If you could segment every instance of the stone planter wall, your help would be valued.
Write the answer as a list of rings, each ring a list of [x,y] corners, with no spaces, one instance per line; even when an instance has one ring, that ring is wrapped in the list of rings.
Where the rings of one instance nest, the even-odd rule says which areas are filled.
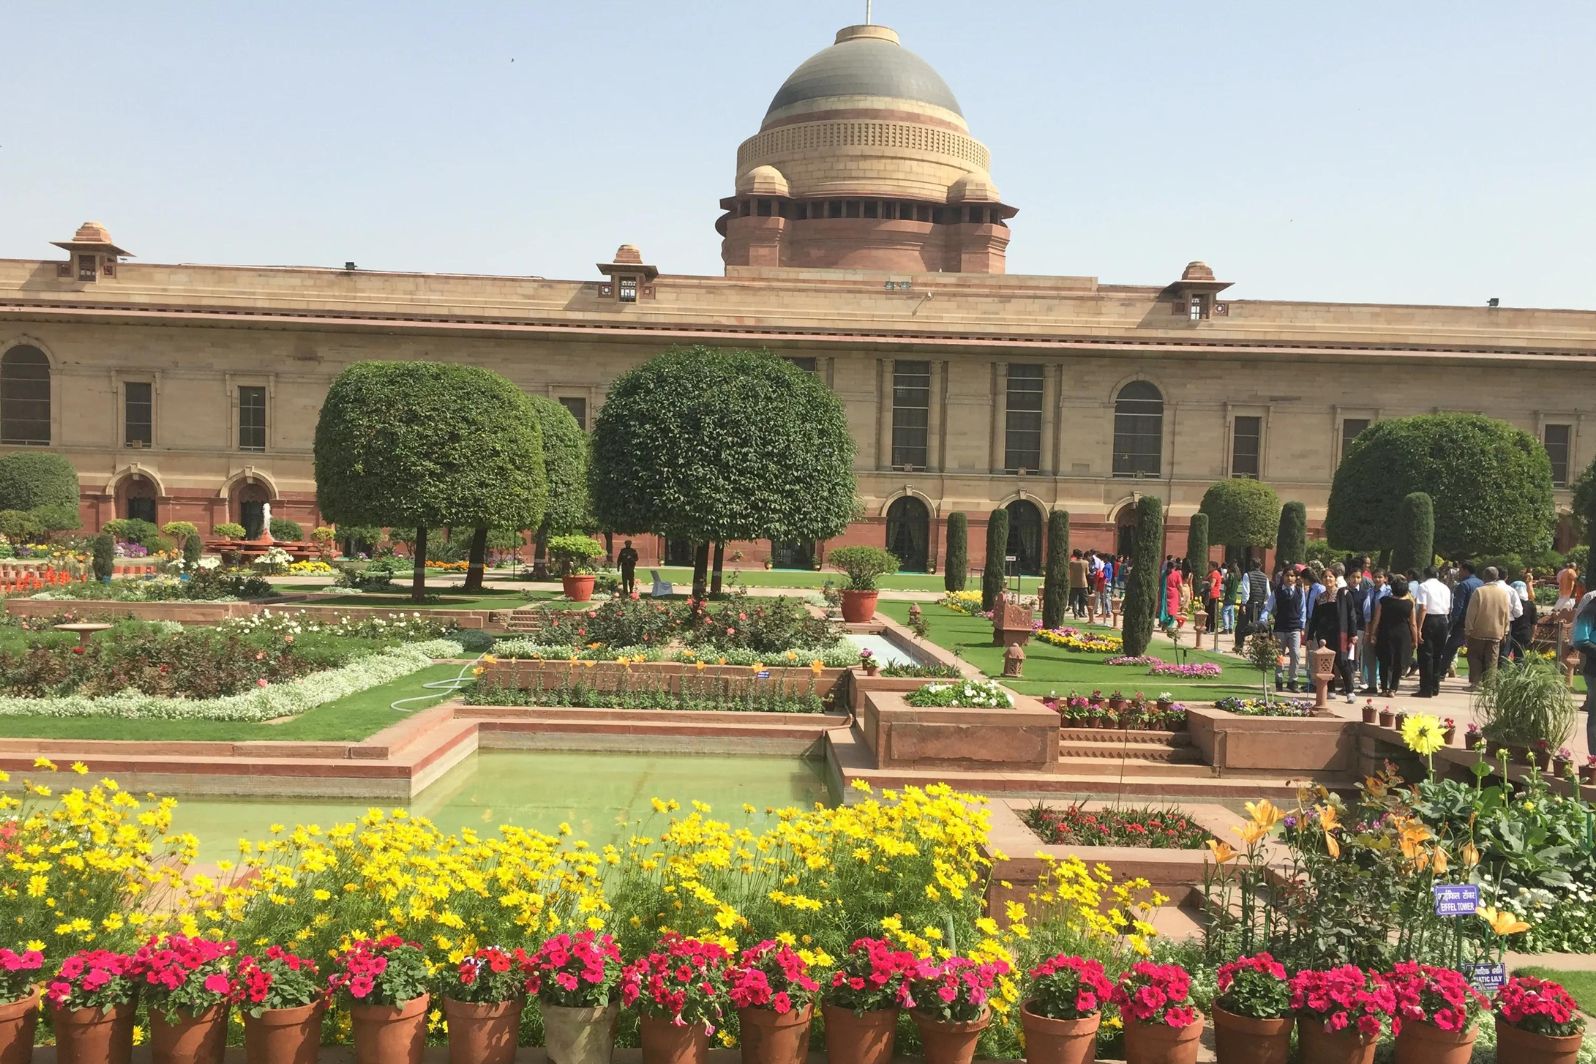
[[[1189,735],[1205,762],[1222,771],[1267,772],[1351,773],[1357,766],[1357,731],[1359,722],[1333,716],[1303,718],[1242,716],[1211,707],[1188,707]]]
[[[860,693],[855,710],[857,727],[878,768],[1004,768],[1019,771],[1044,770],[1058,763],[1058,716],[1035,699],[1015,694],[1015,706],[1005,709],[959,709],[912,707],[902,692],[887,690],[866,690]]]
[[[484,666],[480,679],[485,684],[523,689],[550,688],[577,681],[600,690],[618,690],[627,686],[637,689],[659,689],[666,685],[674,692],[681,692],[684,686],[723,678],[741,683],[754,682],[774,685],[795,693],[812,691],[823,698],[831,694],[849,670],[834,668],[822,669],[817,675],[808,667],[785,667],[767,666],[768,678],[759,681],[751,667],[707,665],[700,671],[694,665],[671,662],[645,662],[624,666],[614,662],[595,662],[591,667],[565,660],[545,661],[503,659]]]
[[[463,629],[503,629],[502,611],[429,609],[420,611],[388,607],[336,606],[319,605],[304,596],[290,596],[254,601],[212,602],[132,602],[112,600],[45,600],[26,598],[8,598],[4,600],[4,610],[14,616],[51,617],[69,613],[78,618],[96,621],[111,621],[124,619],[165,620],[188,624],[214,624],[230,618],[252,616],[266,610],[277,612],[300,612],[323,621],[335,621],[341,618],[390,620],[413,617],[417,613]]]

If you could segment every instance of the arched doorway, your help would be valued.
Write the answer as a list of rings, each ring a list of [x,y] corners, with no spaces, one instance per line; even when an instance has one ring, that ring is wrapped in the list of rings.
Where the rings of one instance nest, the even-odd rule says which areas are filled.
[[[924,572],[928,570],[928,550],[930,513],[924,502],[913,496],[906,495],[895,500],[888,508],[886,530],[886,549],[899,559],[901,570],[911,572]]]
[[[151,479],[138,473],[123,478],[117,488],[117,500],[116,511],[119,518],[144,520],[154,524],[158,523],[157,514],[158,489]]]
[[[271,501],[271,491],[263,482],[253,479],[246,479],[239,482],[232,490],[229,510],[233,520],[245,528],[245,539],[257,539],[263,534],[265,505]]]
[[[1039,506],[1022,499],[1009,503],[1005,508],[1009,516],[1009,528],[1006,555],[1015,557],[1017,572],[1024,575],[1038,575],[1042,572],[1043,556],[1042,515]]]
[[[1115,520],[1116,534],[1115,554],[1127,558],[1133,553],[1133,544],[1136,525],[1136,505],[1128,503],[1119,510]]]

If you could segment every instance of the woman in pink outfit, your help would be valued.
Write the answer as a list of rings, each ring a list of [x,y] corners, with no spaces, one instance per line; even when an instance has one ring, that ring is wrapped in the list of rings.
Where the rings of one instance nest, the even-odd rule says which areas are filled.
[[[1182,596],[1184,588],[1183,575],[1180,566],[1172,566],[1166,581],[1166,610],[1172,619],[1182,616]]]

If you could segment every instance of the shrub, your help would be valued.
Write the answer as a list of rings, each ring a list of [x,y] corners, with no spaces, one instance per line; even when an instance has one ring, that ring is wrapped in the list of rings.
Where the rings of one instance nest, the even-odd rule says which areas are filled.
[[[304,538],[303,528],[299,523],[287,518],[273,517],[270,523],[270,533],[274,539],[292,542],[301,542]]]
[[[964,512],[953,512],[948,518],[946,531],[947,539],[944,567],[944,589],[950,593],[965,590],[968,576],[968,521]]]
[[[705,644],[725,649],[741,647],[762,653],[778,653],[799,647],[826,646],[836,641],[838,635],[827,620],[813,616],[799,600],[786,597],[756,599],[746,595],[738,595],[732,600],[700,614],[697,624],[688,639],[697,646]]]
[[[898,558],[883,548],[868,546],[847,546],[830,551],[827,556],[827,564],[848,576],[847,590],[874,590],[879,577],[897,572],[900,562]]]
[[[203,544],[198,534],[187,536],[183,543],[184,569],[193,570],[197,568],[203,552]]]
[[[1006,556],[1009,527],[1009,515],[1006,509],[999,508],[992,511],[989,517],[986,533],[986,552],[982,578],[982,603],[984,612],[993,610],[1002,597],[1006,586]]]
[[[1063,625],[1068,602],[1069,582],[1070,524],[1068,511],[1054,509],[1049,515],[1047,535],[1042,624],[1044,629],[1058,628]]]
[[[214,535],[218,538],[233,540],[243,540],[248,532],[243,525],[233,522],[222,522],[213,526]]]
[[[102,532],[94,538],[92,553],[92,565],[95,578],[103,582],[110,579],[114,568],[115,546],[113,537],[107,532]]]
[[[548,555],[556,564],[562,575],[579,574],[592,572],[594,562],[605,554],[603,544],[589,536],[577,534],[550,537],[547,544]]]
[[[1251,547],[1267,547],[1274,544],[1280,507],[1278,496],[1267,484],[1249,478],[1235,478],[1216,482],[1206,490],[1199,510],[1209,518],[1209,541],[1221,543],[1234,550]]]
[[[0,510],[0,535],[4,535],[11,543],[18,544],[39,542],[45,530],[43,524],[32,512],[21,510]]]
[[[575,641],[579,644],[598,643],[609,647],[662,646],[668,643],[681,625],[685,612],[677,606],[652,600],[634,600],[616,597],[589,611],[581,611],[557,624],[544,628],[551,633],[561,631],[571,623],[579,624],[585,631],[585,635]],[[568,615],[575,611],[563,611]],[[562,611],[549,611],[556,614]]]
[[[1210,550],[1209,537],[1209,519],[1207,515],[1200,512],[1190,518],[1185,555],[1192,569],[1195,580],[1202,581],[1207,577]],[[1200,584],[1196,597],[1200,603],[1205,592]]]
[[[0,509],[31,512],[47,532],[79,528],[79,479],[73,464],[61,455],[48,452],[15,451],[0,457]]]
[[[1397,514],[1397,533],[1392,555],[1392,568],[1404,572],[1411,570],[1420,571],[1434,561],[1434,507],[1432,498],[1424,492],[1413,492],[1404,497]]]
[[[171,521],[161,527],[162,534],[179,544],[186,544],[188,539],[197,536],[197,528],[194,523],[186,521]]]
[[[1144,496],[1137,504],[1132,550],[1132,564],[1127,578],[1123,609],[1123,651],[1130,656],[1139,656],[1145,653],[1150,642],[1160,593],[1159,575],[1164,539],[1162,502],[1153,496]]]
[[[111,534],[115,539],[125,542],[139,544],[146,547],[153,547],[160,538],[160,530],[154,523],[139,518],[124,518],[106,522],[102,527],[102,531]]]
[[[1302,563],[1306,560],[1307,534],[1306,509],[1304,503],[1294,501],[1285,503],[1281,510],[1276,540],[1276,562]]]
[[[1571,691],[1565,687],[1560,667],[1533,655],[1519,663],[1508,663],[1497,668],[1478,696],[1477,710],[1483,721],[1482,733],[1489,739],[1504,743],[1531,745],[1544,741],[1551,749],[1559,748],[1573,731],[1577,718],[1577,710]]]

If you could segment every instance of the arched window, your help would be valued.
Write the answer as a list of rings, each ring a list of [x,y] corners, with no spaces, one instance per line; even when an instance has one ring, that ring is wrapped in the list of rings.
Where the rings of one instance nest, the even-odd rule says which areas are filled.
[[[49,445],[51,441],[51,372],[48,358],[36,347],[24,345],[11,348],[0,359],[0,444]]]
[[[1113,473],[1114,477],[1157,476],[1161,475],[1163,401],[1161,393],[1153,384],[1145,381],[1133,381],[1121,389],[1115,403]]]
[[[886,549],[899,559],[901,569],[910,572],[925,572],[928,567],[928,539],[930,515],[926,505],[916,497],[906,495],[895,500],[888,509],[886,529]]]
[[[125,477],[118,487],[118,510],[120,518],[139,519],[157,524],[157,490],[155,485],[148,477],[136,474]]]
[[[1017,500],[1007,505],[1006,510],[1009,515],[1009,530],[1006,555],[1015,557],[1017,572],[1024,575],[1039,575],[1042,571],[1042,515],[1040,509],[1033,503],[1023,500]]]

